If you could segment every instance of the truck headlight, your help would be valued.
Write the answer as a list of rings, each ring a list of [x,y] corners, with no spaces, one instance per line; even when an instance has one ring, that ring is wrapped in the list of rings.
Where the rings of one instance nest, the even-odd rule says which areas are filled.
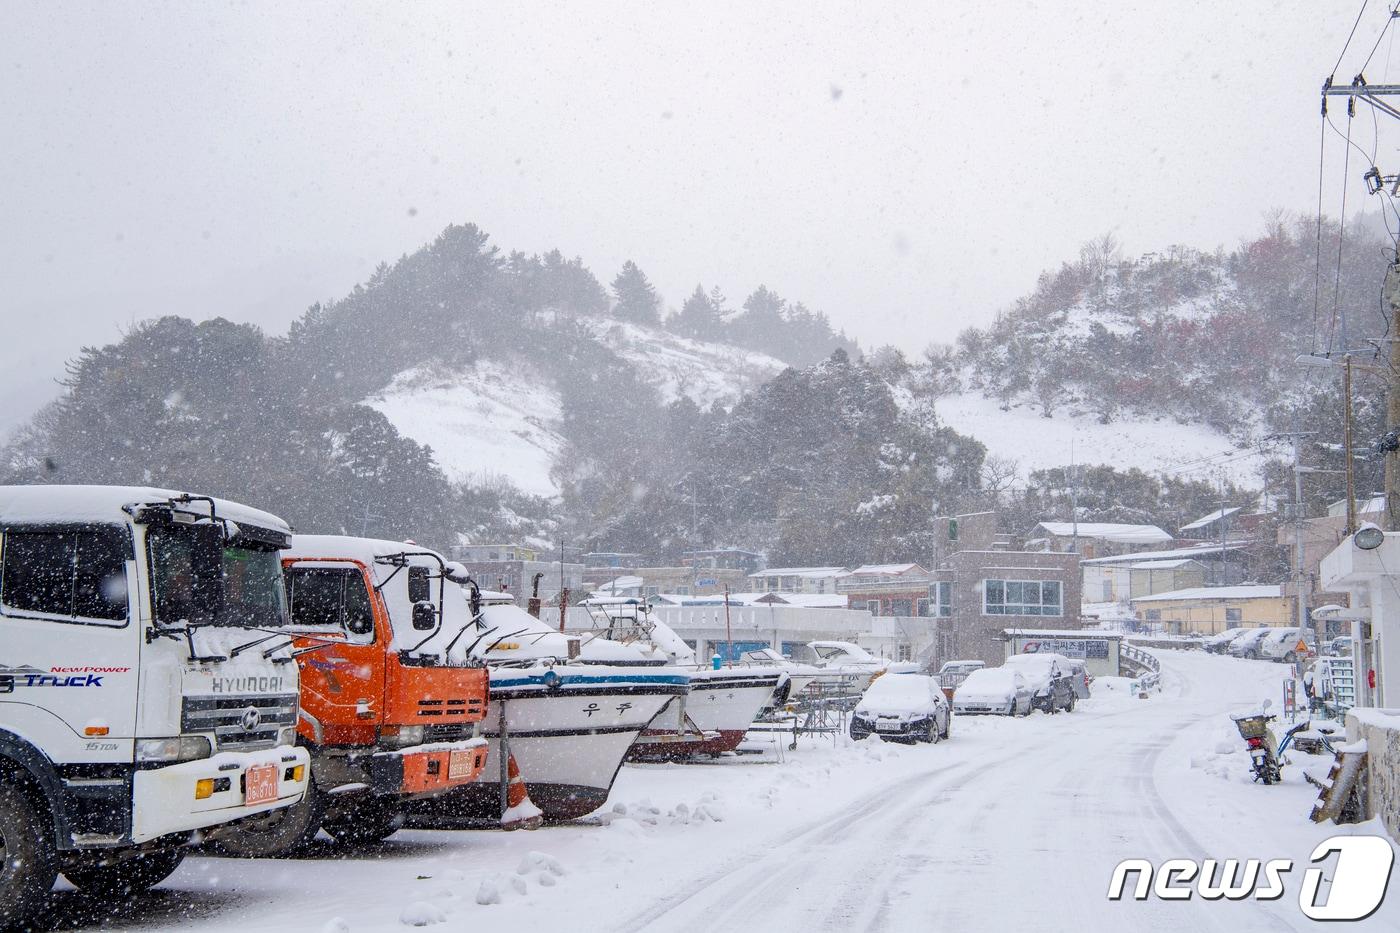
[[[296,727],[284,727],[279,730],[277,736],[277,741],[278,745],[289,746],[295,745],[297,740],[297,732]]]
[[[380,726],[379,733],[380,740],[385,746],[401,748],[421,744],[424,737],[424,727],[420,725],[410,726],[391,726]]]
[[[166,738],[138,739],[135,745],[135,759],[139,762],[151,762],[174,763],[203,759],[210,757],[212,750],[208,737],[193,735],[185,735],[176,737]]]

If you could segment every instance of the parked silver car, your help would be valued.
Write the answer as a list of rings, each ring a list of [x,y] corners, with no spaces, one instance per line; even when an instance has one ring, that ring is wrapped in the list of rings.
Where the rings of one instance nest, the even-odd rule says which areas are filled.
[[[1032,709],[1034,690],[1023,674],[1011,668],[999,667],[972,671],[954,693],[953,707],[955,714],[1029,715]]]

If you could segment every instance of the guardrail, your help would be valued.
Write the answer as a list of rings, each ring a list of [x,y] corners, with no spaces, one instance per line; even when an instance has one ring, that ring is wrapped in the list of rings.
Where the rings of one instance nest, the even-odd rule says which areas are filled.
[[[1120,661],[1125,660],[1139,668],[1142,672],[1140,679],[1144,688],[1156,687],[1160,680],[1160,661],[1150,653],[1125,642],[1120,645]]]

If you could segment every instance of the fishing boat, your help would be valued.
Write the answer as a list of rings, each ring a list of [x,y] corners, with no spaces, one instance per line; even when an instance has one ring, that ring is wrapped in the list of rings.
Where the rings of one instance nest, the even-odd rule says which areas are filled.
[[[605,597],[585,603],[594,624],[591,631],[584,633],[584,644],[590,644],[589,635],[638,649],[649,662],[669,664],[690,674],[689,693],[674,699],[632,749],[632,759],[669,758],[692,755],[719,755],[738,748],[750,726],[763,710],[784,703],[791,688],[791,675],[775,666],[748,665],[716,668],[702,664],[693,649],[666,624],[652,617],[643,601]],[[678,741],[657,741],[670,733],[672,718],[684,717],[701,735]]]
[[[463,640],[465,652],[488,664],[491,698],[481,734],[489,742],[489,761],[500,763],[502,743],[516,760],[531,799],[549,823],[577,819],[603,806],[628,750],[668,704],[689,694],[691,673],[632,647],[605,639],[568,636],[516,606],[511,595],[468,589],[463,592],[472,618]],[[416,816],[434,818],[437,825],[450,820],[494,820],[501,814],[501,783],[488,781],[460,788],[417,809]]]

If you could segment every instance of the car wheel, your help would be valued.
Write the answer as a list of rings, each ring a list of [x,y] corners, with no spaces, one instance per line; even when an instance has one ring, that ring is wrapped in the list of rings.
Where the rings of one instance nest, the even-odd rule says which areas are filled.
[[[1075,695],[1071,694],[1067,703],[1066,708],[1066,712],[1073,712],[1075,707],[1076,699]]]
[[[937,744],[941,737],[937,724],[936,716],[930,718],[927,723],[924,738],[925,742],[929,744]]]
[[[941,739],[946,740],[950,738],[951,730],[951,712],[945,718],[943,728],[941,732]]]
[[[1297,657],[1296,652],[1290,650],[1283,659],[1285,663],[1291,664],[1295,662]]]

